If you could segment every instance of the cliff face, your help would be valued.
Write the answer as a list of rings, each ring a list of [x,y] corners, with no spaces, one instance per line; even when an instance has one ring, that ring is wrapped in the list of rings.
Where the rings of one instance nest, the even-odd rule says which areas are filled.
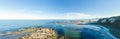
[[[120,16],[116,16],[116,17],[104,18],[98,20],[99,25],[100,24],[113,26],[119,28],[120,28]]]

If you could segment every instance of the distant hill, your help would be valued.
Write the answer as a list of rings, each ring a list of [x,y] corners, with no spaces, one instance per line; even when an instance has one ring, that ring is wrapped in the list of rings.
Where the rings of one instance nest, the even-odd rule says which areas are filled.
[[[98,23],[105,25],[108,25],[113,26],[119,28],[120,28],[120,16],[116,16],[114,17],[106,18],[102,18],[98,20]]]

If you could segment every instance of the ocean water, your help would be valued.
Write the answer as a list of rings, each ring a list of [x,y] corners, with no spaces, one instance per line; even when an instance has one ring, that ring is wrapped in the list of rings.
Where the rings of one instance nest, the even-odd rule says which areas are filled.
[[[57,21],[61,22],[72,21],[74,20],[0,20],[0,32],[6,32],[18,29],[29,27],[34,27],[43,25],[50,24],[53,22]]]
[[[14,30],[14,29],[18,29],[28,27],[39,26],[49,22],[53,20],[48,20],[50,21],[46,20],[0,20],[0,32],[4,32]]]
[[[55,24],[52,22],[59,21],[59,22],[68,22],[68,21],[72,21],[72,20],[0,20],[0,32],[9,32],[9,31],[12,31],[17,29],[26,28],[26,27],[36,27],[36,26],[42,26],[47,28],[51,28],[57,31],[60,35],[63,35],[63,34],[67,36],[70,36],[70,37],[76,37],[76,38],[80,38],[80,37],[84,39],[116,39],[116,37],[115,37],[109,32],[109,29],[105,27],[102,26],[98,26],[98,25],[91,25],[89,24],[89,25],[76,25],[76,24]],[[14,39],[14,36],[16,36],[19,37],[20,35],[14,35],[14,36],[11,36],[11,35],[10,36],[5,36],[4,38],[3,36],[0,36],[0,39],[5,39],[9,37],[12,39]],[[13,38],[10,37],[13,37]]]

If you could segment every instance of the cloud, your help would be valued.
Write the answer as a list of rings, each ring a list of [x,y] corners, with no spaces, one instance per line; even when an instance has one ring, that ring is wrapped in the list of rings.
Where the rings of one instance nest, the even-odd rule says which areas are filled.
[[[93,16],[88,14],[80,13],[76,12],[78,13],[74,12],[73,12],[62,14],[64,13],[55,14],[47,13],[39,11],[29,11],[31,10],[27,11],[26,10],[20,11],[16,11],[18,10],[14,11],[0,11],[0,19],[82,19],[93,18]]]
[[[0,11],[0,19],[45,19],[46,17],[44,15],[40,14],[40,16],[37,14],[33,14],[37,12],[25,11]]]
[[[63,15],[58,15],[49,13],[41,12],[42,11],[38,11],[32,10],[34,11],[30,10],[19,10],[11,11],[13,10],[7,11],[8,10],[4,11],[0,10],[0,20],[3,19],[4,20],[5,19],[9,20],[10,19],[19,19],[17,20],[22,19],[24,20],[29,19],[27,20],[31,19],[29,20],[34,19],[32,20],[36,19],[34,20],[39,19],[63,19],[61,16]]]
[[[0,13],[0,19],[38,19],[40,17],[29,15],[31,14],[26,14],[14,13]]]
[[[75,12],[70,12],[72,13],[66,13],[66,18],[69,19],[85,19],[94,18],[94,16],[87,14]]]

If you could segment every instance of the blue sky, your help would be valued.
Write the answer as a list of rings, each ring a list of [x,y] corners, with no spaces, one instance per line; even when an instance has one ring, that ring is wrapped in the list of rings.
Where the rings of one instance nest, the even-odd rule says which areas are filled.
[[[0,19],[80,19],[89,18],[102,17],[117,16],[119,16],[120,14],[120,0],[0,0],[0,12],[1,16],[0,14]]]

